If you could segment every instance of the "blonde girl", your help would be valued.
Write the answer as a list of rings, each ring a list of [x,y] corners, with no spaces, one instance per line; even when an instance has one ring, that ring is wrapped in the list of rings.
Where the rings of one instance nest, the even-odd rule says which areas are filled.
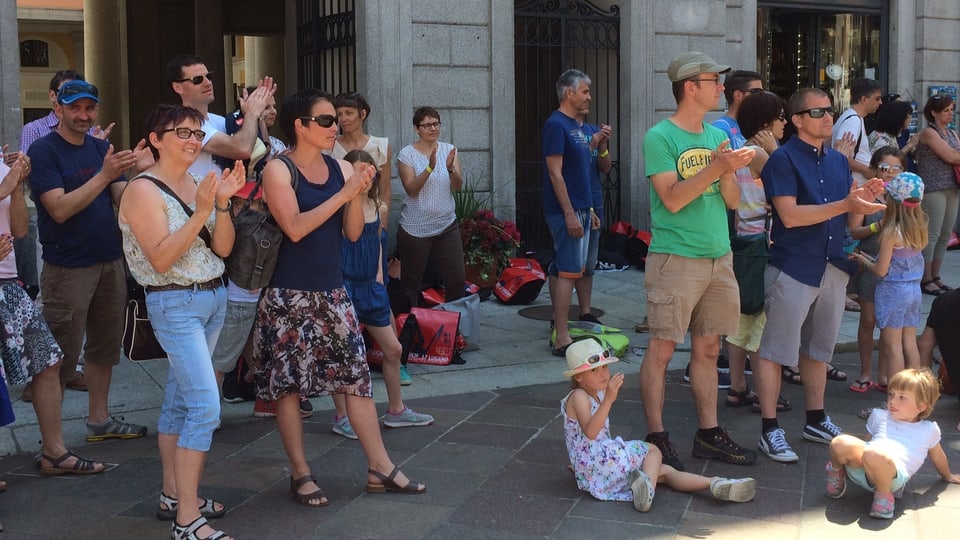
[[[712,495],[719,500],[742,502],[750,501],[756,493],[756,482],[753,478],[731,479],[718,477],[710,478],[678,470],[662,463],[662,454],[658,448],[643,441],[624,441],[621,437],[611,438],[609,427],[609,414],[625,378],[622,373],[611,375],[608,365],[618,361],[595,340],[585,339],[572,343],[565,352],[569,369],[562,374],[571,379],[572,390],[561,402],[565,441],[571,465],[579,488],[601,500],[632,501],[636,510],[646,512],[651,508],[657,483],[663,483],[680,492],[691,492],[709,489]]]

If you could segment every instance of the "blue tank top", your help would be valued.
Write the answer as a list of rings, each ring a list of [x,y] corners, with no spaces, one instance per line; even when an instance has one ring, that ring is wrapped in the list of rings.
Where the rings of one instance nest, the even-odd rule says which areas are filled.
[[[342,207],[318,228],[308,234],[298,242],[294,242],[285,236],[281,243],[276,267],[269,286],[273,288],[279,288],[318,292],[329,291],[343,286],[340,255],[343,221],[343,209]],[[299,181],[295,192],[300,212],[305,212],[316,208],[338,193],[345,183],[337,160],[323,154],[330,175],[324,185],[312,183],[298,170]]]
[[[365,223],[362,235],[357,242],[352,242],[347,238],[343,237],[341,253],[343,264],[342,268],[344,277],[348,281],[360,283],[367,283],[376,281],[381,252],[380,222],[379,217],[373,222]]]

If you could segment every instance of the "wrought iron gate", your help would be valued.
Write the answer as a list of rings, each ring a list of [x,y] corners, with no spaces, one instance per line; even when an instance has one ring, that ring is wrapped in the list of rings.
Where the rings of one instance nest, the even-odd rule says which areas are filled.
[[[344,92],[357,90],[356,58],[355,0],[298,0],[297,13],[298,88],[319,88],[335,95]]]
[[[542,184],[545,167],[541,149],[541,129],[546,119],[558,105],[554,83],[565,69],[576,68],[591,76],[592,105],[587,121],[594,124],[606,123],[613,127],[614,134],[610,142],[610,150],[614,160],[611,171],[601,177],[604,195],[605,225],[620,219],[620,172],[619,151],[620,21],[618,4],[605,9],[588,0],[518,0],[515,5],[515,42],[517,179],[516,190],[517,223],[528,249],[552,250],[552,240],[545,223],[542,208]]]

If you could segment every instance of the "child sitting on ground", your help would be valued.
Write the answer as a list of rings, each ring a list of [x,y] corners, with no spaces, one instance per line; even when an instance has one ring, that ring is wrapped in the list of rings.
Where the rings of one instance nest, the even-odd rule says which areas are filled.
[[[846,434],[835,437],[830,444],[830,460],[827,464],[826,493],[833,498],[841,498],[845,493],[847,479],[875,494],[869,515],[876,518],[889,519],[894,515],[894,493],[902,488],[928,457],[945,482],[960,483],[960,476],[950,471],[946,456],[940,444],[941,432],[937,423],[927,420],[939,398],[939,383],[929,369],[907,369],[899,372],[888,381],[887,409],[875,408],[868,419],[867,428],[869,435],[866,441]]]
[[[572,379],[572,390],[561,402],[565,440],[571,465],[579,488],[602,500],[632,501],[637,511],[645,512],[650,509],[654,496],[656,483],[663,483],[678,491],[689,492],[708,489],[716,499],[738,502],[750,501],[756,493],[756,482],[753,478],[731,479],[718,477],[710,478],[677,470],[670,466],[662,464],[662,455],[659,449],[642,441],[625,441],[619,436],[615,439],[610,437],[608,415],[623,383],[624,375],[619,373],[611,376],[608,365],[618,361],[594,339],[585,339],[572,343],[566,351],[568,369],[562,375]]]

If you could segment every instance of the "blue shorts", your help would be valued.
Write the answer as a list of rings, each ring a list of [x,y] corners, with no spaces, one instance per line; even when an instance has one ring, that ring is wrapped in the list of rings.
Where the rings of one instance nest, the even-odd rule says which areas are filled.
[[[344,279],[344,286],[353,304],[358,321],[365,325],[373,327],[390,327],[390,303],[388,294],[385,286],[378,282],[352,282]]]
[[[584,236],[577,238],[570,237],[567,231],[566,223],[563,214],[546,214],[545,218],[554,240],[554,260],[551,266],[555,268],[559,277],[574,279],[583,276],[588,257],[590,238],[590,209],[584,209],[575,211],[584,231]]]
[[[871,492],[875,491],[875,486],[867,479],[864,468],[857,468],[846,466],[846,475],[853,483]],[[891,485],[891,492],[896,493],[902,489],[909,479],[903,466],[898,463],[896,466],[897,473]]]
[[[595,274],[598,257],[600,236],[601,229],[589,229],[589,239],[587,259],[583,275],[589,277]],[[547,273],[549,276],[556,277],[558,272],[555,261],[551,261],[548,267]]]

